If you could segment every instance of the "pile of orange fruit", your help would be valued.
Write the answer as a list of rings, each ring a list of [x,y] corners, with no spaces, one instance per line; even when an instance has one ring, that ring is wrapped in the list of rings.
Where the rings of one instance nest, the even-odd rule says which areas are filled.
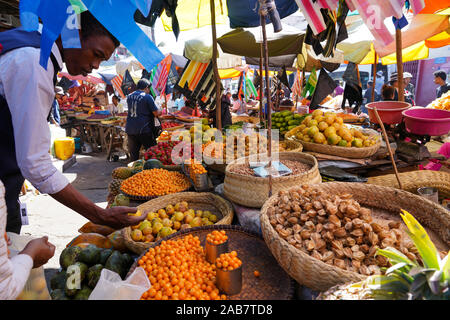
[[[217,269],[221,269],[225,271],[230,271],[238,268],[242,265],[242,261],[237,257],[237,253],[236,251],[232,251],[229,253],[225,253],[220,255],[216,260],[215,265]]]
[[[188,189],[191,185],[188,178],[181,173],[174,171],[170,171],[159,168],[156,169],[144,170],[123,181],[121,187],[122,191],[130,195],[137,196],[160,196],[180,192]]]
[[[142,295],[141,300],[225,300],[227,295],[220,295],[219,290],[215,285],[216,269],[215,265],[211,264],[206,261],[204,251],[197,236],[189,235],[179,239],[173,240],[162,241],[160,245],[154,248],[150,248],[138,261],[138,265],[144,269],[151,283],[151,288]]]
[[[219,230],[215,230],[213,231],[207,235],[206,239],[207,241],[208,242],[212,244],[217,245],[224,243],[227,241],[228,237],[226,234],[225,230],[217,231]]]

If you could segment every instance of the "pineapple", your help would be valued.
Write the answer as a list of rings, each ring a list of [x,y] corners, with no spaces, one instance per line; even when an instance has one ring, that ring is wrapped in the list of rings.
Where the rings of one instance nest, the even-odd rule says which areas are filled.
[[[109,193],[114,196],[118,195],[120,190],[121,184],[123,180],[124,179],[113,179],[110,183],[108,187]]]
[[[411,260],[396,249],[392,248],[379,249],[376,255],[381,255],[389,259],[392,266],[385,271],[385,275],[377,275],[371,276],[360,282],[352,284],[347,284],[335,286],[318,296],[317,300],[372,300],[376,299],[387,300],[450,300],[450,252],[441,260],[441,255],[432,242],[425,230],[415,218],[406,211],[402,210],[404,214],[401,216],[409,230],[409,236],[413,241],[420,255],[422,264]]]
[[[115,168],[112,172],[112,175],[113,179],[126,179],[132,176],[132,169],[127,167],[117,167],[119,168]]]

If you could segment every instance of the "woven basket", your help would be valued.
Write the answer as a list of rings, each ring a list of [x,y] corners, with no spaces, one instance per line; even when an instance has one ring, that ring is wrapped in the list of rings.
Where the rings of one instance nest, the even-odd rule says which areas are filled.
[[[163,196],[146,202],[137,207],[142,213],[154,212],[171,204],[174,204],[178,202],[185,201],[189,203],[189,208],[193,208],[195,210],[208,210],[217,215],[219,221],[214,224],[219,225],[228,225],[232,223],[234,213],[231,204],[223,198],[212,193],[185,192]],[[140,254],[148,249],[153,243],[136,242],[131,239],[131,227],[125,227],[122,231],[125,243],[128,249],[138,254]]]
[[[232,117],[232,122],[233,124],[241,121],[245,122],[250,123],[256,124],[260,122],[259,118],[255,117],[245,116],[236,116]]]
[[[282,142],[279,143],[285,143],[287,147],[291,149],[292,150],[286,150],[286,152],[302,152],[303,150],[303,144],[298,141],[290,139],[288,141],[287,139]]]
[[[227,296],[227,300],[290,300],[294,299],[295,289],[295,281],[279,266],[260,235],[243,227],[234,225],[212,225],[183,230],[167,237],[164,240],[175,240],[190,235],[198,237],[200,241],[200,245],[205,247],[206,236],[214,230],[224,230],[229,238],[228,242],[229,251],[236,251],[239,258],[243,260],[242,269],[242,289],[240,293],[232,296]],[[128,273],[127,277],[132,274],[137,266],[140,259],[146,252],[146,249],[131,267]],[[151,243],[152,248],[159,246],[163,240]],[[260,270],[262,274],[258,277],[254,276],[254,270]]]
[[[421,170],[416,171],[399,173],[399,177],[404,190],[417,194],[417,189],[421,187],[433,187],[439,189],[439,196],[440,200],[446,199],[450,198],[450,173],[443,171]],[[374,177],[369,177],[367,183],[372,184],[390,187],[399,188],[399,186],[395,174],[390,174]]]
[[[377,142],[375,145],[368,147],[364,147],[360,148],[352,147],[351,148],[345,147],[326,145],[308,142],[300,141],[303,146],[304,151],[308,151],[337,156],[347,158],[358,159],[362,159],[367,158],[375,154],[381,146],[381,142]]]
[[[238,174],[230,171],[234,167],[238,165],[244,158],[244,161],[256,159],[257,154],[248,157],[242,158],[234,161],[229,164],[226,169],[224,184],[224,195],[231,201],[246,207],[251,207],[260,208],[269,197],[269,179],[267,178],[252,176]],[[286,160],[299,161],[313,166],[309,171],[301,174],[277,177],[272,179],[272,194],[275,194],[279,191],[303,184],[313,184],[322,182],[318,167],[318,163],[315,157],[301,152],[282,152],[278,154],[280,160]]]
[[[439,239],[443,246],[450,247],[450,213],[442,207],[426,199],[408,192],[392,188],[359,183],[330,182],[314,185],[313,188],[329,193],[336,194],[347,193],[352,194],[354,199],[359,202],[362,206],[381,211],[384,217],[392,216],[392,220],[399,220],[401,209],[407,210],[425,227],[432,240],[439,249],[436,239]],[[363,280],[366,277],[358,273],[341,269],[327,264],[306,254],[285,241],[271,225],[266,210],[276,202],[279,198],[275,195],[266,201],[261,210],[261,227],[263,236],[273,255],[286,272],[299,283],[317,291],[325,291],[336,285]]]

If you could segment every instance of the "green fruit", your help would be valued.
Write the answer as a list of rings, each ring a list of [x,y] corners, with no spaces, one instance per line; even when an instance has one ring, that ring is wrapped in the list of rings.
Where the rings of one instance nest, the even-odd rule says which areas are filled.
[[[116,250],[114,250],[110,257],[108,259],[104,267],[106,269],[110,270],[119,274],[122,279],[125,277],[128,270],[126,267],[126,261],[120,252]]]
[[[102,264],[96,264],[88,269],[86,277],[87,279],[87,284],[90,288],[94,289],[97,283],[100,278],[101,272],[103,269],[104,268]]]
[[[168,227],[164,227],[158,232],[158,236],[162,238],[164,238],[170,235],[171,233],[172,235],[172,229]]]
[[[310,120],[308,124],[308,127],[313,127],[313,126],[317,127],[318,125],[318,124],[317,120],[313,119],[314,120]]]
[[[163,166],[163,165],[159,160],[155,159],[150,159],[146,161],[143,167],[144,170],[149,170],[157,168],[162,168]]]
[[[292,126],[288,126],[287,130],[289,131],[295,128],[297,126],[295,125],[290,125]]]
[[[216,215],[212,214],[211,213],[208,218],[210,222],[215,223],[218,221],[218,217]]]
[[[359,138],[355,138],[352,142],[352,146],[359,148],[363,147],[363,140]]]
[[[290,122],[289,121],[293,120],[293,116],[288,116],[284,118],[285,123],[286,122]]]
[[[59,289],[64,290],[66,282],[66,276],[67,278],[66,272],[67,271],[63,270],[54,275],[51,279],[50,282],[50,288],[53,290]]]
[[[60,264],[63,269],[67,269],[68,266],[73,264],[77,261],[78,257],[82,250],[82,248],[75,246],[70,246],[72,247],[68,247],[63,250],[60,256]]]
[[[202,118],[202,125],[208,125],[209,123],[208,119],[206,118]]]
[[[129,206],[130,202],[130,199],[126,196],[122,194],[119,194],[115,197],[114,202],[119,206]]]
[[[340,140],[338,144],[337,145],[342,147],[346,147],[347,145],[347,141],[345,140]]]
[[[82,250],[78,258],[78,261],[82,262],[90,266],[94,265],[100,262],[101,250],[101,249],[92,244],[91,244]]]
[[[182,212],[178,211],[174,213],[174,219],[177,221],[182,221],[184,218],[184,214]]]
[[[54,289],[56,290],[52,290],[50,294],[52,300],[70,300],[65,294],[65,293],[64,289]]]
[[[317,126],[313,126],[309,128],[307,132],[310,137],[313,138],[319,131],[318,127]],[[311,122],[314,121],[313,119]]]
[[[99,263],[103,265],[105,265],[106,262],[110,255],[112,254],[113,250],[111,249],[103,249],[100,254],[100,259]]]
[[[152,232],[154,234],[158,234],[159,231],[164,227],[162,223],[158,222],[157,222],[153,225]]]
[[[134,260],[132,256],[127,253],[123,253],[122,256],[123,260],[124,258],[124,263],[126,267],[127,268],[129,269],[132,265],[134,262]]]
[[[196,217],[190,222],[190,226],[193,227],[197,227],[202,225],[202,219],[200,217]]]
[[[83,285],[83,287],[75,294],[74,299],[75,300],[88,300],[89,297],[92,292],[92,289],[85,285]]]
[[[172,219],[166,218],[164,219],[163,219],[162,223],[164,227],[169,227],[169,228],[173,226],[173,221],[170,220]]]

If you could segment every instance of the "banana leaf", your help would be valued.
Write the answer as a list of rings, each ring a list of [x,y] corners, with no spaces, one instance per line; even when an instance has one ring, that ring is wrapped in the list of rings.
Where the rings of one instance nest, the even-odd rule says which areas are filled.
[[[430,268],[439,269],[439,265],[440,259],[439,254],[434,244],[429,237],[425,230],[411,214],[404,210],[401,211],[404,213],[400,215],[407,226],[409,230],[408,234],[413,241],[421,257],[425,267]]]

